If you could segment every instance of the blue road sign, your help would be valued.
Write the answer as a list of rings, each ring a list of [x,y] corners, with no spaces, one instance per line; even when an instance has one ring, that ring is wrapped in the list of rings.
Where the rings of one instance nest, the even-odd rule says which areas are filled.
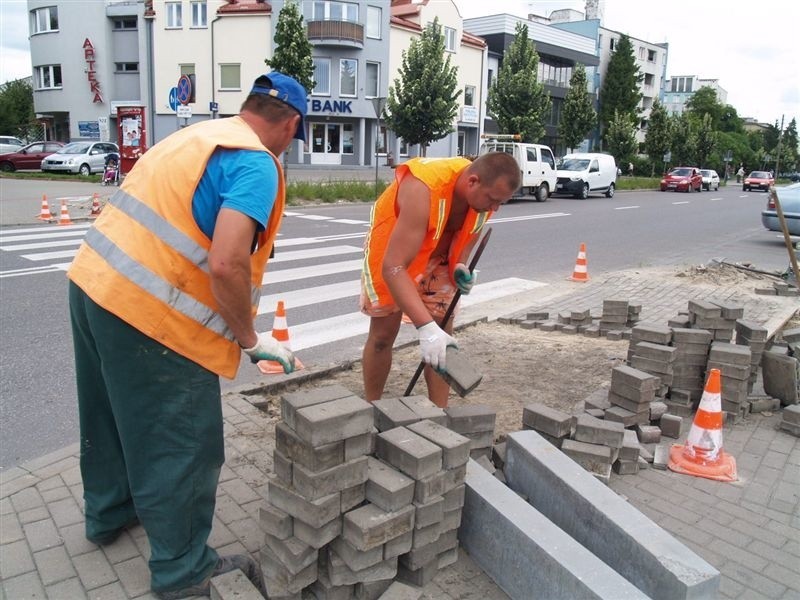
[[[177,87],[177,99],[180,103],[185,105],[188,104],[192,94],[192,84],[190,78],[186,75],[182,75],[179,80]]]
[[[169,92],[169,105],[171,110],[176,111],[178,106],[177,91],[177,87],[172,87]]]

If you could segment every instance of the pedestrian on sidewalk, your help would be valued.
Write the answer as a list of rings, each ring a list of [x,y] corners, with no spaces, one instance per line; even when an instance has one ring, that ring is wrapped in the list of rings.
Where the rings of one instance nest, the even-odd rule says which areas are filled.
[[[225,458],[219,376],[235,377],[243,350],[254,360],[278,360],[287,373],[293,370],[295,357],[268,333],[256,333],[254,322],[264,270],[282,219],[285,198],[284,178],[277,156],[288,148],[293,138],[305,139],[306,90],[293,78],[274,72],[257,78],[237,117],[202,122],[176,132],[144,153],[90,230],[68,272],[70,311],[75,354],[81,439],[81,472],[83,481],[87,540],[100,545],[112,543],[127,525],[140,521],[150,542],[151,589],[158,598],[172,599],[209,594],[210,577],[239,568],[264,592],[260,569],[249,555],[220,556],[207,543],[212,524],[219,473]]]
[[[469,293],[476,279],[465,264],[483,226],[492,214],[513,195],[520,185],[520,172],[517,162],[507,153],[495,152],[480,156],[472,162],[466,158],[412,159],[397,167],[394,180],[376,202],[365,244],[366,256],[362,273],[361,310],[370,317],[370,328],[363,352],[363,370],[365,399],[371,402],[381,398],[392,364],[392,349],[404,313],[417,328],[429,397],[438,406],[447,407],[449,386],[434,370],[445,370],[446,347],[457,345],[452,333],[452,318],[443,330],[439,325],[457,289]]]
[[[744,174],[744,170],[743,165],[740,165],[740,166],[736,173],[736,178],[737,183],[740,183]]]

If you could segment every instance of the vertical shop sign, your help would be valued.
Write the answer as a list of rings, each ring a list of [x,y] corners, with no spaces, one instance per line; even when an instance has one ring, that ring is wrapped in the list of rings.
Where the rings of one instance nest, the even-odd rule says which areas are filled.
[[[86,38],[83,44],[84,58],[87,65],[87,75],[90,86],[90,91],[93,95],[93,103],[103,103],[103,99],[101,94],[100,85],[96,78],[95,61],[96,63],[95,50],[89,38]]]

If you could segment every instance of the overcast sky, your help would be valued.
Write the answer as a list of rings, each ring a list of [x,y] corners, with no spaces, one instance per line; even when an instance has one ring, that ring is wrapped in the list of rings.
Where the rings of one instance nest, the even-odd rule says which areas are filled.
[[[784,116],[786,125],[793,117],[800,119],[800,43],[800,3],[795,0],[763,0],[751,3],[731,2],[727,0],[605,0],[603,4],[603,26],[652,43],[669,42],[667,76],[693,75],[719,80],[721,87],[728,92],[727,102],[735,107],[741,117],[752,117],[764,122],[772,123]],[[31,75],[28,36],[27,9],[25,0],[0,0],[0,82]],[[454,0],[464,18],[502,13],[524,16],[531,13],[547,16],[553,9],[568,8],[583,11],[584,2],[577,0],[542,0],[531,2],[520,0]],[[436,2],[451,0],[430,0]]]

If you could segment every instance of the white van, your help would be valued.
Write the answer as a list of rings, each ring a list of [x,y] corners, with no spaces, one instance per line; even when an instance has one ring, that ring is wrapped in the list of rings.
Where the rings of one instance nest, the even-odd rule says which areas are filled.
[[[607,198],[614,197],[617,174],[617,166],[612,155],[597,153],[576,153],[564,156],[559,162],[555,192],[561,194],[571,194],[577,198],[586,199],[590,192],[603,192]]]
[[[486,140],[480,147],[479,154],[481,155],[491,152],[505,152],[513,156],[519,164],[522,176],[522,184],[516,196],[532,196],[541,202],[546,201],[556,185],[556,167],[553,153],[549,147],[544,145],[521,143],[515,140],[520,136],[512,135],[485,135]]]

